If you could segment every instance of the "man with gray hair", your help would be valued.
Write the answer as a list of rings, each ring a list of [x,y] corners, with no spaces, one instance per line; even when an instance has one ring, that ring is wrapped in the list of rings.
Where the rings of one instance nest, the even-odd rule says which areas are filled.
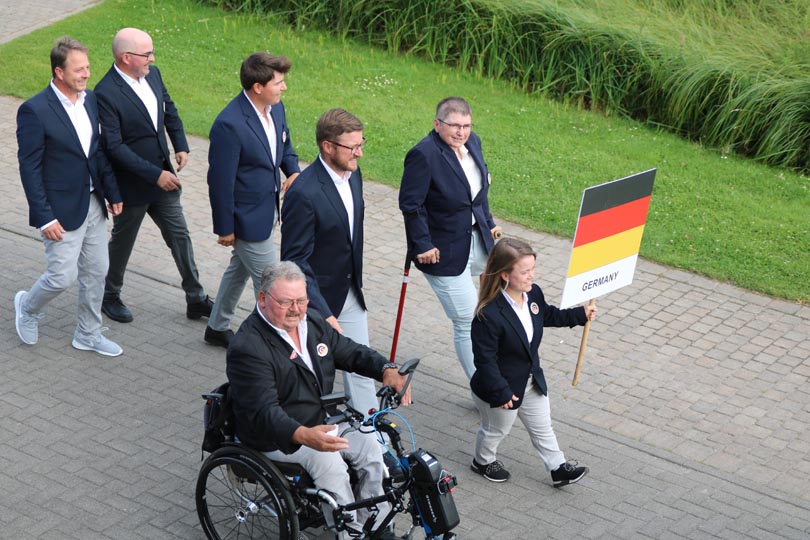
[[[379,445],[373,433],[354,431],[338,437],[347,425],[331,426],[325,424],[328,413],[319,398],[332,392],[336,369],[359,373],[401,391],[407,379],[398,373],[397,367],[372,349],[354,342],[337,331],[317,312],[306,313],[309,300],[305,275],[294,262],[283,261],[271,264],[264,272],[256,308],[230,341],[227,354],[226,373],[230,383],[237,437],[246,445],[266,453],[270,459],[301,464],[311,476],[317,488],[331,491],[340,505],[355,501],[349,478],[347,461],[357,470],[360,483],[355,493],[362,499],[383,494],[382,481],[385,469]],[[362,525],[368,516],[367,510],[359,510],[356,522]],[[388,513],[387,503],[379,504],[381,517]],[[410,388],[403,397],[402,404],[410,404]]]
[[[72,343],[73,348],[92,351],[109,357],[122,354],[121,347],[102,335],[101,305],[108,263],[106,215],[108,210],[114,217],[122,211],[121,195],[100,143],[99,114],[95,96],[87,87],[90,71],[87,48],[75,39],[64,37],[56,42],[51,52],[52,80],[48,87],[21,105],[17,114],[17,130],[19,170],[29,207],[29,224],[38,229],[44,243],[47,268],[29,291],[20,291],[15,295],[16,329],[21,340],[30,346],[38,342],[38,325],[46,305],[78,280],[78,320]]]
[[[471,324],[477,302],[477,293],[471,276],[479,276],[485,268],[487,255],[502,232],[495,224],[488,205],[488,191],[491,179],[481,148],[481,140],[472,130],[472,113],[470,105],[461,97],[448,97],[439,102],[433,122],[433,130],[406,154],[399,196],[399,206],[403,214],[409,254],[436,294],[453,325],[455,350],[466,376],[470,379],[475,371],[470,334]]]
[[[312,306],[338,331],[358,343],[369,345],[368,319],[365,299],[362,291],[364,206],[362,180],[358,159],[363,156],[364,137],[362,121],[343,109],[337,108],[325,112],[316,123],[316,141],[320,150],[318,158],[306,168],[286,195],[282,210],[281,259],[295,261],[307,275],[307,292]],[[354,408],[366,414],[377,405],[374,380],[352,373],[344,373],[344,387]]]

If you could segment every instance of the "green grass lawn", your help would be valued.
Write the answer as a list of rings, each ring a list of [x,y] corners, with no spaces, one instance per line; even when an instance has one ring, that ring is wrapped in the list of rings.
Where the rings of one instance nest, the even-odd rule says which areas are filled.
[[[295,31],[269,18],[234,15],[188,0],[161,2],[108,0],[101,5],[0,47],[0,93],[26,98],[45,87],[50,75],[48,53],[55,38],[68,34],[89,45],[94,85],[111,65],[110,40],[121,26],[137,26],[153,36],[159,66],[190,133],[205,136],[219,110],[239,91],[238,72],[241,59],[258,49],[289,56],[293,63],[284,100],[299,156],[308,161],[315,157],[314,124],[321,112],[340,105],[364,120],[369,141],[362,164],[365,177],[397,187],[406,151],[429,131],[437,100],[448,95],[464,95],[473,105],[475,129],[481,136],[492,177],[491,201],[494,214],[538,230],[572,237],[583,188],[654,167],[659,168],[641,254],[647,258],[806,304],[810,299],[810,179],[708,149],[628,120],[604,117],[516,91],[507,83],[490,81],[411,57],[386,53],[310,31]]]

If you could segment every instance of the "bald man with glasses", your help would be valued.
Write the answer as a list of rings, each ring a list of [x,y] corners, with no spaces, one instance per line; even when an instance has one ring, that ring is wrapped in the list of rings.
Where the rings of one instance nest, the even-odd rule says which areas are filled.
[[[124,211],[115,217],[109,248],[110,265],[106,279],[102,311],[112,320],[125,323],[133,321],[133,314],[121,299],[125,272],[142,222],[147,213],[158,227],[179,271],[187,305],[186,316],[192,320],[210,316],[212,304],[200,282],[191,240],[180,200],[182,185],[177,175],[188,162],[189,148],[180,116],[164,84],[159,70],[154,66],[155,52],[151,37],[144,31],[134,28],[123,28],[114,36],[112,46],[114,64],[94,89],[99,102],[103,141],[119,185],[124,204]],[[175,152],[176,172],[173,165],[167,139],[167,132]]]

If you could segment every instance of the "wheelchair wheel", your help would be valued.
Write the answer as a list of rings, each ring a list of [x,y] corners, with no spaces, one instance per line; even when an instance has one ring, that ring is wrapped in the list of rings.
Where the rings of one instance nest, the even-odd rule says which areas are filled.
[[[211,454],[204,463],[198,476],[196,491],[196,506],[201,525],[208,539],[213,540],[244,539],[299,540],[299,525],[294,504],[286,481],[263,456],[243,447],[226,446]]]

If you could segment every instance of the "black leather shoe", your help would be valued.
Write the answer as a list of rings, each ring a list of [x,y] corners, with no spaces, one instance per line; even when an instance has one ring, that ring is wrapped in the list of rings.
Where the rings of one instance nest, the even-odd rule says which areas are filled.
[[[204,339],[209,345],[220,346],[226,348],[228,347],[230,340],[234,334],[233,330],[228,329],[224,331],[217,331],[206,325]]]
[[[133,316],[130,310],[123,303],[118,297],[112,300],[103,300],[101,308],[102,312],[109,318],[112,320],[123,323],[128,323],[133,321]]]
[[[213,305],[213,301],[207,296],[201,301],[187,304],[187,318],[195,320],[199,319],[202,317],[210,317],[211,312]]]

